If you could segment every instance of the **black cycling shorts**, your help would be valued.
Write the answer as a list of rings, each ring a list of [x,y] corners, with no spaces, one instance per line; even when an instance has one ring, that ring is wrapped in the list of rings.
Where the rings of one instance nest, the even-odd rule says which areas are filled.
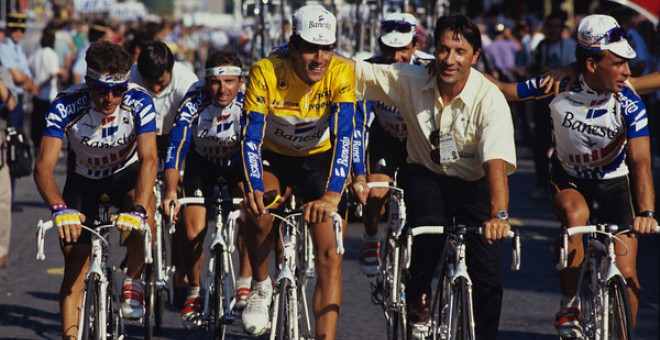
[[[286,187],[290,187],[294,189],[294,193],[302,197],[303,203],[313,201],[321,198],[325,191],[329,176],[329,172],[332,160],[332,152],[328,151],[323,153],[301,157],[287,156],[264,150],[262,156],[263,170],[271,173],[278,178],[281,190],[284,192]],[[343,195],[338,207],[338,213],[345,217],[346,205],[345,195]]]
[[[370,132],[366,157],[368,166],[367,171],[368,174],[385,174],[392,178],[399,167],[406,163],[407,154],[406,141],[401,141],[397,138],[393,137],[382,128],[376,120],[372,125]]]
[[[99,220],[99,213],[100,199],[103,194],[107,194],[109,198],[109,202],[111,206],[121,209],[125,207],[130,207],[133,203],[125,196],[135,187],[139,172],[140,164],[136,162],[125,169],[111,176],[100,179],[91,179],[80,175],[71,171],[68,173],[63,192],[63,198],[68,208],[76,209],[87,217],[84,225],[90,227],[94,226],[94,222]],[[88,231],[83,230],[80,236],[74,244],[91,244],[91,235]],[[109,221],[100,221],[106,223]]]
[[[216,185],[221,186],[225,183],[230,192],[235,192],[237,186],[243,179],[242,167],[240,157],[234,162],[224,166],[216,164],[206,159],[193,150],[187,155],[185,162],[185,170],[183,178],[183,197],[202,197],[213,198],[215,194],[214,192]]]
[[[560,190],[571,189],[577,190],[585,199],[590,208],[590,223],[608,223],[623,226],[627,226],[632,225],[634,214],[630,185],[628,176],[610,179],[601,180],[595,179],[584,179],[573,177],[568,174],[559,166],[553,164],[550,171],[549,190],[552,199]]]

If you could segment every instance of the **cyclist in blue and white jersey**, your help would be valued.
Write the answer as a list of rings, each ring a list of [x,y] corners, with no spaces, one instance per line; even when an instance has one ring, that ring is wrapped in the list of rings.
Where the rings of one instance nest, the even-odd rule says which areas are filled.
[[[362,179],[365,175],[368,182],[384,181],[391,182],[398,167],[405,163],[407,155],[406,147],[407,127],[397,108],[379,101],[363,101],[356,104],[356,127],[354,135],[353,162],[354,184],[362,186],[353,189],[357,196],[364,189],[364,196],[368,192],[365,204],[364,218],[365,233],[359,257],[360,268],[367,275],[376,275],[380,266],[380,239],[378,233],[378,224],[385,212],[388,190],[380,188],[367,190]],[[366,61],[379,64],[407,63],[417,65],[426,65],[433,57],[417,50],[418,39],[416,33],[417,20],[413,15],[406,13],[390,13],[381,23],[381,29],[383,33],[379,39],[381,54],[368,59]]]
[[[591,15],[582,19],[578,28],[577,64],[581,71],[576,82],[567,90],[551,96],[544,95],[540,77],[523,83],[506,85],[502,88],[509,100],[533,98],[546,101],[550,106],[555,150],[551,160],[549,184],[553,210],[560,220],[563,228],[584,225],[592,218],[598,223],[613,223],[619,225],[632,225],[635,232],[650,233],[657,224],[654,214],[655,198],[650,164],[651,160],[649,141],[648,116],[643,102],[627,80],[630,75],[629,61],[637,55],[627,42],[625,32],[612,17],[604,15]],[[580,304],[577,295],[577,285],[584,254],[581,236],[573,236],[568,245],[569,267],[560,271],[561,293],[561,310],[556,316],[556,327],[560,336],[580,338],[584,335],[579,322]],[[633,319],[635,323],[641,292],[636,270],[637,239],[633,236],[621,237],[625,245],[616,243],[617,265],[627,281]]]
[[[170,202],[177,202],[177,187],[181,170],[185,162],[185,173],[183,177],[183,197],[204,197],[213,198],[215,185],[219,177],[223,177],[231,194],[236,197],[243,197],[241,183],[243,179],[240,150],[241,114],[243,103],[241,61],[235,52],[226,50],[215,53],[208,58],[206,65],[206,77],[192,86],[180,104],[174,127],[172,128],[165,167],[165,185],[166,191],[163,203],[166,214],[177,213],[179,209],[178,203],[174,212],[169,211]],[[180,317],[186,330],[201,326],[199,317],[204,304],[200,296],[200,271],[204,256],[203,243],[207,230],[206,209],[205,205],[188,205],[183,211],[183,221],[186,231],[186,238],[183,244],[182,254],[189,281],[188,294]],[[241,308],[245,303],[249,294],[252,273],[242,241],[241,233],[239,232],[238,246],[240,255],[241,270],[237,284],[237,307]]]
[[[129,82],[129,72],[132,62],[130,55],[122,48],[108,42],[99,42],[91,45],[86,55],[87,69],[84,83],[72,87],[60,94],[53,102],[46,117],[46,126],[35,168],[34,178],[38,189],[52,212],[54,223],[57,227],[65,262],[64,276],[60,292],[60,301],[64,338],[76,339],[79,313],[90,251],[90,234],[81,230],[81,223],[91,226],[99,217],[99,200],[102,194],[108,194],[111,204],[121,209],[115,223],[121,231],[130,231],[148,221],[150,226],[154,226],[152,219],[155,209],[153,190],[157,166],[155,113],[152,99],[142,88]],[[144,313],[143,284],[140,278],[144,264],[143,238],[134,232],[127,239],[127,277],[123,283],[121,309],[125,318],[140,318]],[[63,192],[59,193],[54,173],[65,136],[68,141],[72,166],[69,170]]]

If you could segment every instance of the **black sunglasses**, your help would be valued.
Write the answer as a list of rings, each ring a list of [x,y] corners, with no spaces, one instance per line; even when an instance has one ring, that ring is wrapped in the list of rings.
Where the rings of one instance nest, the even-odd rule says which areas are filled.
[[[90,85],[90,90],[94,92],[102,95],[110,93],[114,96],[117,97],[122,95],[128,90],[128,86],[124,85],[114,86],[109,86],[106,84],[99,82],[92,82]]]
[[[410,33],[415,25],[403,20],[386,20],[381,22],[381,30],[386,33],[391,33],[389,32],[395,31],[403,33]]]
[[[430,157],[433,162],[437,164],[440,164],[440,154],[438,149],[440,141],[440,135],[439,130],[433,130],[429,135],[429,140],[433,147],[431,151],[430,152]]]
[[[609,30],[601,37],[592,43],[592,46],[601,40],[606,39],[606,41],[611,43],[616,42],[617,42],[623,39],[627,39],[627,34],[624,28],[618,26]]]

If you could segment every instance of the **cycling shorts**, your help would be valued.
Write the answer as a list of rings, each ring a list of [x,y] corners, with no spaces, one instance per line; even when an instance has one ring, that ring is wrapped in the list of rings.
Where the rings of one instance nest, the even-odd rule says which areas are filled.
[[[406,162],[407,155],[406,144],[405,140],[401,141],[388,133],[376,121],[372,125],[369,135],[369,139],[367,153],[368,174],[386,174],[393,179],[396,170]]]
[[[284,192],[286,187],[290,187],[294,189],[294,193],[301,196],[304,203],[319,199],[323,196],[329,176],[328,172],[332,161],[332,152],[328,151],[321,153],[303,157],[287,156],[264,150],[262,156],[263,162],[263,170],[271,173],[278,179],[281,190]],[[338,213],[345,217],[346,207],[346,202],[345,195],[343,195],[338,207]]]
[[[549,191],[552,198],[559,192],[566,189],[572,189],[576,190],[585,198],[590,210],[590,223],[609,223],[624,226],[632,225],[634,214],[629,180],[628,176],[600,180],[596,179],[584,179],[573,177],[568,174],[559,166],[554,164],[550,170]]]
[[[119,172],[107,177],[99,179],[91,179],[80,175],[69,170],[63,192],[63,198],[68,208],[76,209],[87,217],[84,225],[90,227],[94,226],[94,222],[99,220],[99,213],[100,199],[103,194],[109,195],[109,202],[111,206],[121,209],[125,206],[131,204],[126,198],[127,193],[135,188],[140,166],[139,163],[134,163],[125,169]],[[91,235],[87,230],[82,230],[80,237],[74,242],[64,244],[91,244]],[[102,221],[103,224],[109,221]]]
[[[185,170],[183,178],[183,197],[202,197],[211,198],[215,197],[215,193],[216,185],[221,185],[226,184],[231,193],[235,190],[239,182],[243,181],[242,167],[240,159],[229,165],[225,166],[219,166],[207,160],[196,152],[195,150],[191,150],[188,154],[185,161]]]

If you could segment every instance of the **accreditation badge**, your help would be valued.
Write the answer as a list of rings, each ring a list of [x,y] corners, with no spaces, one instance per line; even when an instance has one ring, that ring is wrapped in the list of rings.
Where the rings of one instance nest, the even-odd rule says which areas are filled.
[[[449,132],[445,134],[441,134],[439,138],[439,148],[438,148],[440,156],[440,163],[443,164],[455,161],[460,159],[455,141],[453,137]]]

